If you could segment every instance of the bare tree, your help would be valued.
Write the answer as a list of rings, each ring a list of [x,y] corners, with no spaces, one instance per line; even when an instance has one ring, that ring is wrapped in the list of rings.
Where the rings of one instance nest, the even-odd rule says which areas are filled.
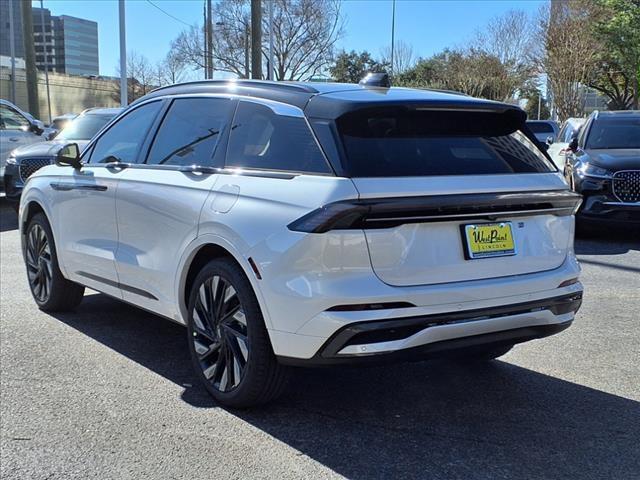
[[[333,58],[335,42],[343,35],[344,22],[340,14],[340,0],[271,0],[273,4],[273,19],[275,75],[277,80],[302,80],[311,78],[327,70]],[[248,78],[250,73],[251,29],[250,0],[227,0],[218,4],[216,11],[218,18],[213,31],[214,40],[213,51],[214,62],[217,70],[232,73],[242,78]],[[196,70],[204,67],[204,42],[202,28],[194,26],[180,34],[172,43],[172,49],[187,64]],[[262,37],[262,54],[268,59],[268,34]],[[262,31],[269,32],[268,14],[265,10],[262,15]],[[267,2],[262,2],[262,9],[268,8]],[[263,77],[267,77],[263,68]],[[265,68],[268,62],[263,62]]]
[[[554,105],[560,120],[583,115],[584,109],[586,86],[593,75],[599,48],[593,37],[589,28],[585,28],[589,21],[589,9],[587,3],[580,0],[552,0],[549,5],[543,8],[540,16],[538,50],[534,52],[534,57],[538,59],[539,68],[547,74]]]
[[[523,11],[511,10],[502,15],[493,18],[482,31],[477,32],[475,37],[472,41],[471,51],[497,59],[504,66],[499,83],[504,96],[501,100],[510,100],[519,92],[528,87],[530,83],[537,74],[535,62],[531,54],[536,38],[536,32],[534,20]]]
[[[394,75],[401,75],[410,69],[414,67],[416,60],[414,54],[413,47],[409,44],[401,40],[394,43],[394,60],[393,71]],[[390,65],[391,61],[391,46],[386,46],[381,51],[381,63]]]
[[[127,54],[127,94],[128,102],[130,103],[143,96],[153,88],[152,83],[154,80],[154,69],[146,57],[135,51],[129,51]],[[119,100],[120,96],[120,87],[118,81],[113,96],[114,99]],[[116,73],[118,77],[120,73],[119,63],[116,67]]]

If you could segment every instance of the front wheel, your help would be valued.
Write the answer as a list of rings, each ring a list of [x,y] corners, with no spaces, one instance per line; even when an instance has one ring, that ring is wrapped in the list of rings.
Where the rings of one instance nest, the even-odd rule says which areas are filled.
[[[191,355],[197,374],[207,390],[220,404],[230,407],[243,408],[265,403],[276,398],[286,387],[289,369],[278,363],[272,350],[260,308],[250,283],[238,265],[229,258],[211,260],[196,277],[189,296],[188,336]]]
[[[72,310],[81,303],[84,293],[84,287],[68,280],[63,276],[59,268],[55,245],[51,228],[45,214],[37,213],[30,221],[26,230],[24,255],[29,286],[34,299],[40,309],[49,312]]]

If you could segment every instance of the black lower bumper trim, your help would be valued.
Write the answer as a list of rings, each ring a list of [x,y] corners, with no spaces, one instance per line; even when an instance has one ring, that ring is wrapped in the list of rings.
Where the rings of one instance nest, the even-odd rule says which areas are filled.
[[[577,312],[581,305],[582,292],[536,301],[484,309],[390,320],[361,322],[345,326],[330,337],[316,355],[310,359],[298,359],[287,357],[278,357],[282,363],[307,366],[320,365],[365,363],[369,362],[384,363],[391,361],[419,359],[483,345],[515,344],[555,334],[567,328],[571,322],[567,322],[560,324],[533,326],[459,338],[391,352],[384,352],[367,355],[337,355],[345,347],[351,345],[382,342],[403,339],[429,327],[464,322],[469,322],[544,310],[549,310],[556,315],[572,312]]]

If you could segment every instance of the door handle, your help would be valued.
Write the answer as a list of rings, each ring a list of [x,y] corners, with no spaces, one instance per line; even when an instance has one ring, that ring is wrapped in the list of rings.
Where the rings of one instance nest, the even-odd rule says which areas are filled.
[[[218,173],[219,169],[214,167],[206,166],[192,165],[187,166],[180,166],[178,170],[184,173],[194,173],[213,174]]]
[[[14,142],[18,142],[19,140],[19,138],[15,137],[11,137],[10,136],[9,141]]]
[[[130,166],[130,164],[122,162],[110,162],[105,164],[106,168],[112,170],[123,170]]]
[[[52,189],[59,191],[86,190],[84,191],[107,191],[108,187],[105,185],[83,184],[70,183],[66,182],[51,182],[50,185]]]

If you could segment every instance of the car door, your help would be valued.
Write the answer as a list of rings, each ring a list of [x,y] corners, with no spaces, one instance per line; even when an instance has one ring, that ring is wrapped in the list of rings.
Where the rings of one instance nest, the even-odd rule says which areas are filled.
[[[44,139],[31,131],[31,122],[24,116],[16,110],[5,104],[0,104],[0,167],[4,168],[9,153],[15,148],[38,141]]]
[[[114,261],[118,240],[115,204],[116,192],[119,181],[129,165],[136,163],[140,150],[162,107],[163,101],[154,101],[132,109],[105,131],[89,148],[83,156],[85,163],[79,171],[71,168],[61,169],[62,174],[53,186],[55,193],[55,210],[54,217],[57,221],[57,243],[58,255],[67,277],[102,292],[121,297],[119,282]]]
[[[226,138],[236,102],[231,96],[203,95],[174,98],[167,109],[143,163],[122,173],[116,200],[119,241],[116,263],[124,299],[150,310],[172,318],[178,315],[175,297],[176,274],[181,255],[185,248],[197,235],[201,209],[219,176],[215,167],[223,165]]]

